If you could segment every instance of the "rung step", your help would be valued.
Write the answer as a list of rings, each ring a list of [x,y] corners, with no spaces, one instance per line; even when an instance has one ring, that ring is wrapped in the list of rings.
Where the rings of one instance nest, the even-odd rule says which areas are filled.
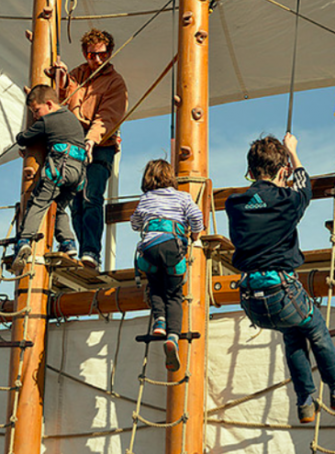
[[[11,238],[9,238],[0,240],[0,246],[7,246],[11,244],[16,244],[17,242],[17,238],[15,237]],[[37,233],[31,238],[33,241],[37,241],[41,240],[44,236],[44,234],[42,233]]]
[[[148,343],[158,341],[163,341],[167,339],[167,336],[162,336],[144,335],[140,335],[135,338],[137,342],[141,342]],[[199,339],[202,335],[198,332],[192,332],[190,336],[189,337],[189,333],[181,333],[179,340],[188,340],[189,338],[193,340],[194,339]]]
[[[6,342],[0,341],[0,348],[20,348],[33,347],[34,345],[35,344],[31,341],[12,341]]]

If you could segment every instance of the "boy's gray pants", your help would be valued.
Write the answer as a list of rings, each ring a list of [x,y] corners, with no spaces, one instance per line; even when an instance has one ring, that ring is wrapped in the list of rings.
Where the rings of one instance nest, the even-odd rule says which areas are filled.
[[[74,235],[71,230],[68,215],[65,211],[66,208],[73,199],[77,192],[77,188],[82,179],[85,172],[85,166],[80,162],[72,159],[68,159],[65,166],[62,179],[60,185],[48,178],[45,173],[45,167],[43,167],[41,174],[42,175],[28,202],[26,212],[21,227],[20,238],[25,238],[29,239],[38,232],[44,215],[54,200],[57,204],[55,228],[55,234],[56,240],[60,243],[66,240],[74,240]]]

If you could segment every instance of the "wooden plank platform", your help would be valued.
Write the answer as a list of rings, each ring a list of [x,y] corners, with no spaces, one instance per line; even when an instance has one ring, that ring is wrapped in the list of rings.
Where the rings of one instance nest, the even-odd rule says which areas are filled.
[[[133,286],[135,282],[133,269],[118,271],[101,272],[93,268],[84,265],[81,261],[71,258],[67,254],[60,252],[53,252],[45,255],[45,264],[52,270],[53,276],[53,291],[66,293],[75,291],[77,292],[94,290],[102,288],[112,288],[129,286]]]

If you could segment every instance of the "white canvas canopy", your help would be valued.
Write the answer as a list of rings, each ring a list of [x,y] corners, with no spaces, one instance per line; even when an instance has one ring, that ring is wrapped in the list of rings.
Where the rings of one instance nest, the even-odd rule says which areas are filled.
[[[295,15],[267,0],[221,0],[210,17],[209,53],[210,65],[210,104],[214,105],[288,92],[290,84],[295,26]],[[151,17],[140,13],[160,9],[166,2],[154,0],[101,0],[97,1],[79,0],[71,24],[72,45],[68,42],[66,21],[62,21],[61,57],[71,68],[82,62],[79,40],[83,33],[92,27],[109,30],[115,37],[117,49]],[[129,92],[130,107],[143,95],[171,60],[173,54],[172,43],[172,14],[170,10],[161,14],[123,50],[116,57],[113,62],[126,81]],[[24,37],[24,29],[31,29],[31,20],[33,0],[13,0],[9,2],[2,2],[0,10],[0,73],[6,76],[6,83],[0,83],[1,101],[10,83],[21,89],[29,80],[30,43]],[[304,90],[334,85],[335,63],[333,52],[335,41],[334,33],[304,19],[300,19],[297,53],[296,80],[295,90]],[[169,113],[171,101],[171,78],[169,74],[133,115],[132,119]],[[6,105],[6,115],[0,116],[1,150],[12,143],[12,136],[21,128],[24,98],[12,95]],[[334,31],[335,1],[306,0],[302,2],[300,14]],[[282,0],[281,5],[296,10],[296,0]],[[5,118],[12,117],[15,110],[14,126],[9,127]],[[97,15],[118,15],[113,18],[96,18]],[[67,17],[64,9],[61,17]],[[137,13],[128,16],[122,13]],[[84,16],[85,20],[74,20]]]
[[[271,391],[265,391],[271,386],[289,377],[284,358],[284,348],[281,334],[268,330],[263,330],[258,337],[252,338],[258,332],[250,326],[250,322],[242,312],[217,315],[209,322],[208,394],[207,405],[208,410],[265,389],[263,394],[231,408],[210,414],[206,432],[207,452],[213,454],[231,453],[238,454],[299,454],[309,452],[309,446],[314,436],[314,424],[299,425],[292,383]],[[124,454],[129,445],[132,416],[136,404],[121,398],[113,398],[105,392],[110,389],[110,378],[117,342],[119,321],[74,321],[50,326],[47,364],[70,375],[65,377],[48,368],[46,378],[45,418],[43,452],[47,454]],[[134,336],[147,333],[148,318],[144,317],[126,321],[121,332],[120,351],[116,370],[114,391],[124,397],[137,400],[139,386],[138,377],[141,372],[145,346],[134,341]],[[143,403],[154,405],[162,410],[141,406],[140,415],[152,422],[165,422],[166,387],[145,384]],[[157,454],[165,452],[165,429],[145,427],[137,432],[133,452],[137,454]],[[166,381],[162,342],[154,342],[150,346],[147,376],[152,379]],[[320,431],[319,445],[329,450],[335,450],[333,417],[322,412],[321,427],[328,426]],[[7,385],[9,350],[0,349],[0,386]],[[4,422],[6,405],[6,393],[0,393],[0,423]],[[294,425],[293,429],[256,427],[252,424]],[[315,385],[319,386],[319,373],[314,372]],[[4,437],[0,435],[0,451],[3,452]],[[324,393],[325,403],[328,403],[328,389]],[[2,336],[9,338],[9,333],[0,332]],[[70,377],[80,380],[82,383],[75,382]],[[218,423],[223,418],[227,424]],[[118,432],[114,429],[126,429]]]

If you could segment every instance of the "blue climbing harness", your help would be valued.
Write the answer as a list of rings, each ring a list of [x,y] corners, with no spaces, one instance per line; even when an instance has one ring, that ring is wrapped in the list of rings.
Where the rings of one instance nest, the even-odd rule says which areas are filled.
[[[183,245],[187,245],[186,228],[180,223],[174,220],[163,218],[156,218],[150,220],[145,223],[141,231],[141,236],[142,240],[138,245],[135,254],[134,262],[135,274],[135,279],[137,286],[141,286],[140,277],[140,271],[147,273],[155,273],[158,271],[158,267],[154,265],[147,260],[143,256],[144,251],[163,242],[175,239],[181,252],[183,251]],[[168,274],[171,275],[181,276],[185,273],[187,268],[186,263],[186,259],[184,256],[177,264],[166,268]],[[143,244],[146,234],[150,232],[157,232],[164,233],[164,235],[160,235],[155,237],[151,240]]]

